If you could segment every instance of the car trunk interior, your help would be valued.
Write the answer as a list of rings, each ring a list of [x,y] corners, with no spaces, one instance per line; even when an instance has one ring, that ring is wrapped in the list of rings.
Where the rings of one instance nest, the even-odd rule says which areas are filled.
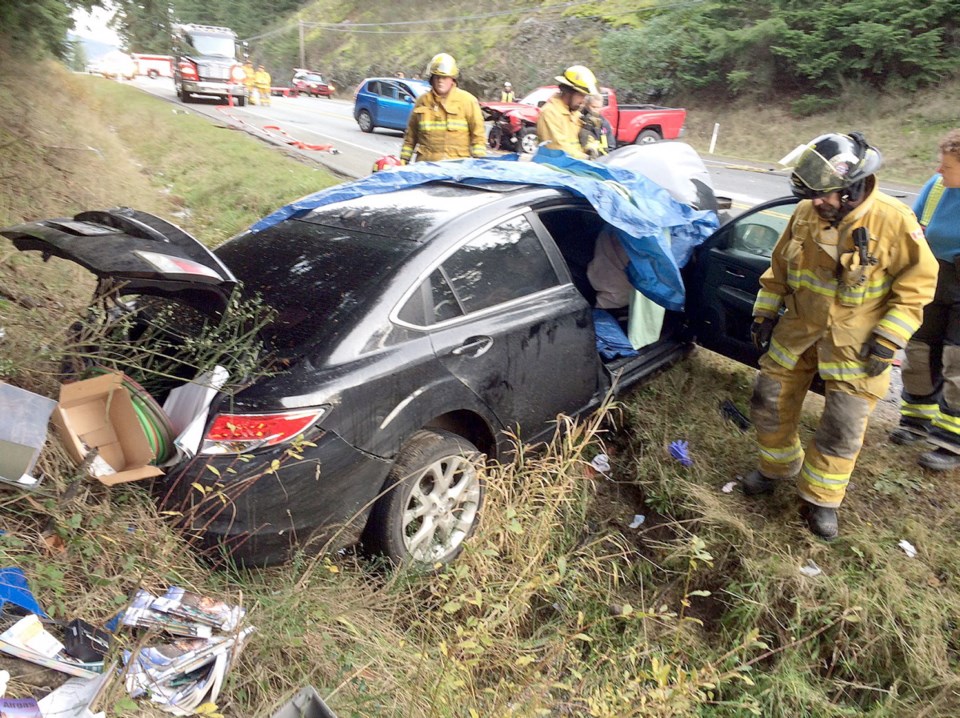
[[[587,268],[594,256],[598,236],[607,224],[595,211],[586,208],[564,207],[541,212],[538,216],[555,241],[567,265],[574,285],[592,307],[596,307],[597,291],[588,277]],[[676,352],[676,342],[686,325],[683,312],[665,311],[659,339],[638,349],[639,355],[603,360],[608,372],[627,374],[644,373],[651,363],[659,363],[662,357]],[[628,329],[629,307],[608,310],[626,334]]]

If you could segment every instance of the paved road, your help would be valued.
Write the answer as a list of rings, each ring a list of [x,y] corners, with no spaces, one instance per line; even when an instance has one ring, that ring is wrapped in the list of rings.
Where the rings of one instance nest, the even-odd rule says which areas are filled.
[[[278,126],[292,139],[311,144],[330,143],[338,150],[337,154],[312,150],[296,150],[309,159],[319,162],[345,178],[366,176],[377,158],[390,154],[399,155],[402,142],[402,132],[378,129],[372,135],[361,132],[352,116],[353,104],[352,99],[273,97],[271,106],[226,107],[211,100],[200,100],[183,106],[176,97],[171,80],[138,78],[132,82],[137,87],[190,110],[222,121],[236,123],[255,133],[267,125]],[[774,165],[706,155],[704,159],[710,171],[717,193],[733,198],[735,209],[744,210],[762,201],[789,194],[788,173]],[[918,188],[884,185],[883,189],[911,205]],[[274,131],[272,135],[275,141],[282,141],[283,137]]]

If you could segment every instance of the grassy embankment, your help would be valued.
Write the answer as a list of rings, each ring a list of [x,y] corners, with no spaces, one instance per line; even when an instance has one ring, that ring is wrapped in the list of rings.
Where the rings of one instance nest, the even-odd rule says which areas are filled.
[[[719,417],[718,402],[729,397],[744,407],[753,372],[701,351],[632,394],[623,407],[571,430],[548,451],[491,472],[483,526],[455,566],[438,576],[384,575],[348,556],[299,560],[286,567],[255,573],[211,573],[196,561],[137,486],[108,489],[78,477],[52,437],[39,465],[48,476],[45,493],[27,496],[4,490],[0,564],[23,566],[41,603],[58,617],[108,618],[139,583],[154,590],[173,582],[244,603],[257,632],[228,680],[220,705],[225,716],[267,716],[300,685],[313,683],[340,716],[764,716],[770,718],[863,716],[956,716],[960,711],[957,653],[960,636],[960,504],[951,477],[924,476],[913,462],[916,451],[887,446],[885,426],[873,425],[842,518],[842,539],[829,546],[811,539],[801,524],[790,491],[753,503],[719,488],[753,464],[753,440]],[[0,223],[68,214],[83,208],[129,204],[170,217],[189,208],[184,224],[213,245],[277,205],[329,181],[321,174],[231,131],[220,129],[117,84],[43,69],[47,82],[32,81],[29,69],[6,73],[0,84]],[[23,256],[0,244],[0,284],[20,299],[0,302],[2,374],[15,384],[52,395],[56,385],[49,357],[90,288],[71,267]],[[17,664],[9,695],[23,695],[46,680]],[[161,715],[145,706],[133,707],[116,689],[105,703],[111,714]],[[585,460],[602,449],[612,457],[612,481],[585,470]],[[666,446],[675,438],[689,441],[694,464],[687,469],[668,457]],[[798,569],[812,559],[824,573],[809,579]],[[912,560],[896,546],[904,538],[920,550]],[[628,528],[636,513],[647,517],[639,529]],[[805,439],[817,415],[805,415]]]

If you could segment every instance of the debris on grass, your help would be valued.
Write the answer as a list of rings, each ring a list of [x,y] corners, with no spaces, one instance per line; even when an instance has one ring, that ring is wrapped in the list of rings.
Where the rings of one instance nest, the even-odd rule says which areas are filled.
[[[721,489],[722,493],[732,493],[734,489],[738,484],[741,477],[736,477],[739,479],[734,481],[730,481],[723,485]]]
[[[822,574],[822,570],[813,559],[808,559],[807,564],[799,568],[799,572],[804,575],[812,578]]]
[[[904,552],[909,558],[915,558],[917,555],[917,550],[915,546],[905,539],[903,539],[897,544]]]
[[[688,467],[693,465],[693,461],[689,454],[688,443],[686,440],[678,440],[670,443],[669,448],[670,455],[684,466]]]
[[[590,466],[599,473],[609,478],[611,467],[608,456],[605,453],[601,453],[596,455],[590,463]]]
[[[747,432],[751,427],[751,422],[730,399],[724,399],[720,404],[720,411],[722,416],[733,423],[741,432]]]
[[[638,514],[634,516],[633,521],[629,524],[629,528],[634,529],[639,528],[644,523],[646,519],[645,515]]]

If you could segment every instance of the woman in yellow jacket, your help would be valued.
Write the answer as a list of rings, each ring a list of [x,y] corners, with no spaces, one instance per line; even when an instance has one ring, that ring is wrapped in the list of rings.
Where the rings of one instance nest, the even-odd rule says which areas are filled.
[[[443,52],[433,57],[425,70],[432,89],[419,97],[409,119],[400,156],[401,162],[420,161],[431,161],[486,156],[486,146],[484,119],[477,99],[471,94],[457,87],[458,67],[453,57]]]
[[[779,480],[796,478],[810,531],[827,540],[838,536],[837,513],[862,446],[869,415],[888,389],[895,350],[903,348],[920,325],[924,306],[933,299],[937,278],[937,263],[910,208],[879,191],[874,173],[881,165],[881,154],[858,133],[820,135],[800,150],[791,179],[795,196],[802,199],[772,253],[771,266],[760,278],[761,289],[754,304],[752,333],[755,344],[765,350],[750,404],[759,446],[759,468],[743,478],[742,487],[748,496],[772,492]],[[804,451],[797,432],[802,405],[812,380],[817,372],[825,382],[825,406],[815,435]]]

